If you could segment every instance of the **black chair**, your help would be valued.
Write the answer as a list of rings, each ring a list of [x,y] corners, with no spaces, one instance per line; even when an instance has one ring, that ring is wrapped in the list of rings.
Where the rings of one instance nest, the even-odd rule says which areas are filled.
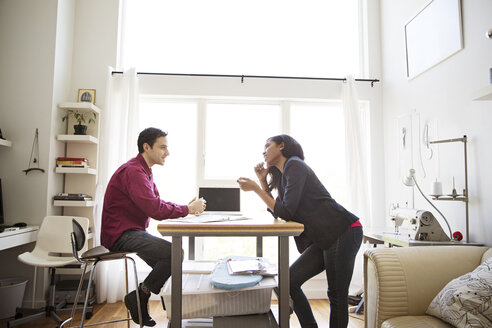
[[[133,264],[135,279],[135,285],[138,289],[138,281],[136,265],[134,259],[128,256],[129,252],[112,252],[102,246],[98,246],[88,250],[81,255],[79,255],[79,251],[83,248],[86,238],[83,228],[80,225],[76,220],[72,220],[73,227],[73,231],[71,235],[72,241],[72,249],[74,257],[83,264],[83,269],[71,314],[72,315],[59,326],[61,328],[73,321],[78,301],[88,266],[93,265],[88,281],[82,313],[80,325],[76,326],[81,328],[84,327],[85,316],[89,298],[90,287],[93,280],[94,272],[98,263],[102,261],[121,260],[121,259],[125,260],[125,271],[126,291],[128,294],[128,279],[127,260],[130,260]],[[85,326],[90,326],[117,322],[133,320],[129,316],[127,311],[127,318],[109,321],[88,324]],[[140,327],[143,327],[141,314],[139,293],[137,291],[136,296],[137,296],[138,312]],[[73,326],[65,326],[68,327],[75,327]]]

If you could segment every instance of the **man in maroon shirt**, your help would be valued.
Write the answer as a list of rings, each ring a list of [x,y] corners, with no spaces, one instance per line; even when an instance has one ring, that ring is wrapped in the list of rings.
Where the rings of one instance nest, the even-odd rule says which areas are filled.
[[[206,203],[204,199],[194,199],[187,205],[180,205],[162,200],[154,183],[151,167],[155,164],[162,165],[169,154],[167,143],[167,133],[157,128],[147,128],[141,132],[138,138],[138,155],[121,166],[113,175],[106,189],[102,216],[101,239],[102,245],[113,251],[121,251],[134,252],[150,266],[152,270],[143,282],[138,287],[142,313],[142,321],[145,326],[153,326],[157,323],[151,318],[148,312],[148,301],[152,292],[157,295],[171,273],[171,243],[161,238],[156,237],[146,232],[150,219],[163,220],[171,218],[184,217],[190,213],[199,214],[205,209]],[[136,291],[132,291],[124,297],[125,304],[131,314],[133,321],[138,324],[138,309]]]

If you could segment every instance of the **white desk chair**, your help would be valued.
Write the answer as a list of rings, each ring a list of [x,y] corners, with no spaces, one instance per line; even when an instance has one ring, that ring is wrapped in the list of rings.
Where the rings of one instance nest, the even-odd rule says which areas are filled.
[[[32,305],[34,306],[37,272],[37,267],[51,268],[51,278],[48,304],[45,308],[37,309],[30,309],[20,308],[16,309],[16,319],[8,322],[8,328],[20,325],[32,320],[43,317],[52,317],[58,325],[63,321],[56,313],[66,305],[65,301],[59,304],[55,304],[55,268],[78,263],[72,253],[71,239],[70,235],[72,231],[72,219],[75,219],[83,228],[86,234],[88,232],[89,220],[84,217],[62,216],[46,216],[43,221],[39,230],[35,247],[33,251],[23,253],[18,256],[19,261],[28,265],[34,266],[33,290]],[[25,317],[21,317],[25,313],[35,313]],[[87,251],[87,243],[82,247]]]

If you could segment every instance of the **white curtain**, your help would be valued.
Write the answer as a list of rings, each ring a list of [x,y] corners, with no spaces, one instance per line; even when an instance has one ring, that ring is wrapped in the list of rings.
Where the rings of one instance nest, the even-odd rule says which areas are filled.
[[[100,245],[100,235],[101,219],[104,195],[106,187],[112,175],[120,165],[127,161],[138,153],[137,140],[139,131],[138,110],[139,95],[137,74],[134,68],[128,70],[121,74],[112,75],[113,68],[109,67],[107,77],[106,108],[101,110],[101,125],[98,172],[98,183],[95,196],[97,204],[94,209],[95,227],[95,239],[96,245]],[[97,303],[105,302],[112,303],[123,299],[125,292],[124,280],[125,276],[125,271],[124,261],[109,261],[98,264],[96,275]],[[130,291],[134,288],[133,270],[129,261],[129,273]]]
[[[342,97],[345,125],[347,174],[348,204],[348,210],[352,212],[359,217],[363,225],[370,223],[370,208],[369,185],[367,166],[368,159],[364,139],[364,127],[361,122],[361,114],[360,105],[356,90],[354,78],[351,76],[346,76],[346,83],[343,84]],[[363,253],[365,246],[363,245],[357,256],[352,280],[350,290],[350,295],[357,295],[361,293],[363,289]]]

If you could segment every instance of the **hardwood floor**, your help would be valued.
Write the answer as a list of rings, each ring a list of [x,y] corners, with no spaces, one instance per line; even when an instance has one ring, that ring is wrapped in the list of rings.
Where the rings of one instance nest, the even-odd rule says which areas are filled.
[[[87,323],[92,323],[96,322],[121,319],[126,316],[126,308],[121,301],[116,303],[105,303],[96,305],[94,315]],[[311,300],[310,302],[319,327],[328,328],[329,316],[329,302],[326,300]],[[161,301],[151,301],[149,304],[149,311],[152,317],[157,323],[156,327],[166,328],[168,321],[166,317],[166,313],[162,308]],[[55,328],[54,321],[50,318],[42,318],[16,327],[23,328]],[[363,315],[358,315],[350,314],[349,323],[348,328],[360,328],[364,327]],[[126,321],[117,323],[95,326],[105,328],[122,328],[127,327]],[[290,320],[290,328],[300,328],[299,322],[293,313]],[[0,327],[7,327],[7,319],[0,320]],[[130,327],[140,327],[131,321]],[[76,319],[80,321],[80,314],[77,314]],[[61,318],[67,318],[69,315],[62,315]]]

